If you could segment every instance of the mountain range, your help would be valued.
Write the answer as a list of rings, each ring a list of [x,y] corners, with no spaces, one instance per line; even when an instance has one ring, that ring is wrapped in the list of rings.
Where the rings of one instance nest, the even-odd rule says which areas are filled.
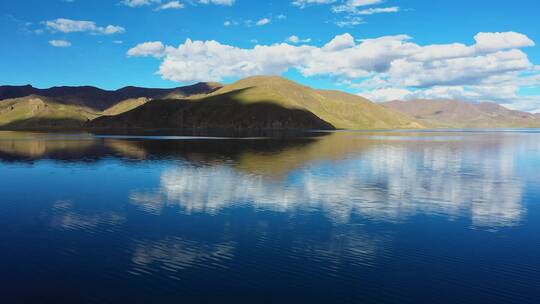
[[[110,91],[88,86],[78,87],[55,87],[47,89],[40,89],[29,86],[0,86],[0,128],[16,130],[65,129],[121,130],[144,129],[252,130],[357,129],[410,129],[433,128],[507,128],[540,127],[540,115],[511,110],[494,103],[473,103],[455,100],[428,100],[394,101],[383,103],[375,103],[365,98],[339,91],[314,89],[277,76],[254,76],[226,85],[215,83],[199,83],[195,85],[166,89],[131,87]]]
[[[540,116],[536,114],[508,109],[498,104],[490,102],[485,102],[475,103],[457,100],[410,100],[408,101],[393,101],[381,103],[386,107],[408,115],[421,123],[428,128],[536,128],[540,127]]]

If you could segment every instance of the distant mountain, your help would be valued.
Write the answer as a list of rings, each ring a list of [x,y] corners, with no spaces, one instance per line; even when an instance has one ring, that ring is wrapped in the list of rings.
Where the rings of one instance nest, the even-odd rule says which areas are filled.
[[[423,126],[405,115],[389,109],[358,96],[336,91],[316,90],[281,77],[256,76],[244,79],[230,85],[225,86],[206,96],[200,96],[196,98],[157,100],[146,103],[130,111],[115,116],[101,117],[90,122],[89,126],[96,128],[159,128],[256,129],[332,129],[336,128],[363,129],[418,128]]]
[[[152,99],[173,97],[178,98],[182,98],[198,94],[207,94],[221,87],[221,85],[216,83],[199,83],[194,85],[167,89],[144,88],[128,86],[114,91],[110,91],[90,86],[68,87],[70,86],[55,87],[44,89],[39,89],[29,85],[23,86],[0,86],[0,100],[11,99],[25,97],[32,95],[46,97],[58,103],[64,104],[81,106],[93,109],[99,111],[103,111],[113,106],[118,103],[129,99],[146,98]]]
[[[382,103],[386,107],[408,115],[419,121],[427,127],[444,128],[517,128],[540,127],[540,116],[522,111],[511,110],[495,103],[486,102],[476,103],[457,100],[412,100],[408,101],[393,101]]]

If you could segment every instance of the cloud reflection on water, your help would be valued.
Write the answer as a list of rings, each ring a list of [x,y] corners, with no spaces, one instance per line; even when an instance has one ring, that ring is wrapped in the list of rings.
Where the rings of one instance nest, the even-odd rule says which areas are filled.
[[[443,215],[453,219],[460,217],[469,217],[474,227],[504,227],[518,224],[526,211],[522,203],[523,183],[516,174],[514,154],[519,147],[513,145],[512,139],[500,135],[499,139],[475,142],[481,137],[437,142],[417,140],[385,140],[367,145],[363,142],[357,154],[354,149],[333,160],[324,157],[293,168],[281,179],[270,178],[256,171],[244,170],[245,164],[188,165],[165,169],[162,174],[160,188],[152,191],[134,191],[131,195],[131,201],[144,210],[158,214],[167,206],[179,205],[187,212],[206,212],[215,214],[226,208],[239,205],[249,205],[255,208],[284,212],[314,208],[325,211],[334,222],[347,223],[353,213],[376,220],[398,222],[419,214]],[[268,156],[268,163],[280,162],[280,157]],[[303,158],[300,149],[297,158]]]
[[[133,267],[129,272],[135,275],[141,275],[153,272],[159,269],[171,272],[178,272],[196,266],[204,265],[206,267],[212,268],[216,267],[220,268],[225,267],[225,261],[231,260],[234,256],[234,251],[235,243],[230,241],[226,241],[214,243],[204,243],[200,241],[188,240],[172,236],[161,240],[155,241],[150,241],[146,240],[137,242],[133,251],[133,255],[132,259]]]

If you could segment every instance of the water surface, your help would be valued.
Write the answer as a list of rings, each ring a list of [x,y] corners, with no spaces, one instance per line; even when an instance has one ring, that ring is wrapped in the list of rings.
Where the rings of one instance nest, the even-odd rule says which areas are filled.
[[[310,303],[540,303],[540,132],[534,130],[492,131],[339,132],[277,137],[226,138],[171,136],[120,136],[0,132],[0,295],[3,303],[282,303],[287,302]]]

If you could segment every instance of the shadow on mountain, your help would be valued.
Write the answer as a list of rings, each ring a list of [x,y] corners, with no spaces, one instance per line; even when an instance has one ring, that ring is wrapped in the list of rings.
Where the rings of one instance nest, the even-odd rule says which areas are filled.
[[[86,124],[89,128],[99,130],[132,130],[136,129],[145,130],[166,129],[189,130],[203,130],[207,133],[216,130],[222,133],[226,130],[231,133],[247,131],[282,130],[334,130],[334,126],[306,110],[301,109],[287,108],[272,100],[262,100],[254,102],[248,102],[241,99],[238,95],[247,88],[205,98],[201,100],[158,100],[149,102],[130,111],[114,116],[100,117]]]

